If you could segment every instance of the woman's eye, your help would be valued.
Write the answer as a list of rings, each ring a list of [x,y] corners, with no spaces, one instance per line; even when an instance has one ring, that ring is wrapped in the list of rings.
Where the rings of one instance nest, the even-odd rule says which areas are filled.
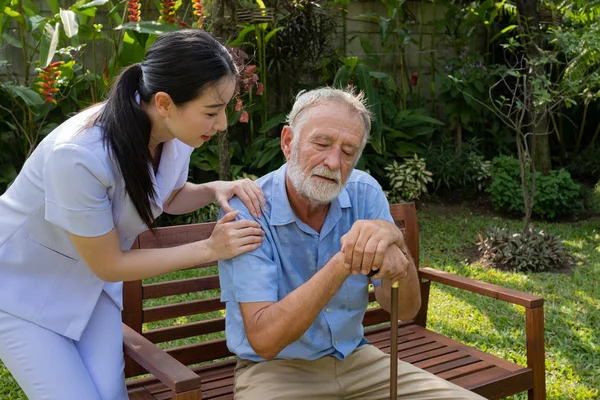
[[[211,117],[215,117],[218,115],[215,113],[208,113],[207,116]]]
[[[317,146],[321,148],[325,148],[329,145],[321,143],[317,143]]]

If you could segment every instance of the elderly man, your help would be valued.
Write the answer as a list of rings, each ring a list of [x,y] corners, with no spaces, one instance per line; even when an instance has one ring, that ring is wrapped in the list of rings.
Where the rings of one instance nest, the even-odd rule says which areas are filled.
[[[393,223],[388,204],[379,184],[369,175],[354,168],[368,139],[370,116],[360,96],[342,90],[323,88],[299,94],[289,116],[289,125],[283,128],[280,142],[288,164],[258,180],[265,196],[266,207],[260,219],[254,218],[239,198],[232,200],[231,206],[239,212],[239,218],[259,221],[265,233],[265,242],[256,250],[219,263],[222,299],[226,304],[226,336],[229,349],[240,357],[235,372],[235,398],[239,400],[302,399],[389,399],[389,356],[367,342],[364,336],[362,321],[368,302],[369,270],[378,270],[373,280],[377,300],[388,312],[391,306],[390,289],[392,282],[399,281],[398,311],[401,319],[412,319],[421,307],[417,271],[406,250],[401,232]],[[398,397],[409,399],[482,399],[476,395],[400,360],[398,368]]]

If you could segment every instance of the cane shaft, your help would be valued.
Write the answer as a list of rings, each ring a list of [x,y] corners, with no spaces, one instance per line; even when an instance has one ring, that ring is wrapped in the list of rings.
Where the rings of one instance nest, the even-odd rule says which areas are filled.
[[[398,356],[398,283],[396,282],[392,285],[391,294],[391,349],[390,358],[391,362],[390,369],[390,400],[397,400],[397,385],[398,377],[397,379]]]

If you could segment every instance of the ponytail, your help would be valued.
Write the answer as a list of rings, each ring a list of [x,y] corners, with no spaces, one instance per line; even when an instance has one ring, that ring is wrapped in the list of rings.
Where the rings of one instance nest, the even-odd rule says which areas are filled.
[[[109,150],[119,167],[125,183],[125,188],[139,215],[145,224],[150,227],[154,219],[150,202],[156,200],[156,193],[153,185],[150,168],[152,158],[149,148],[149,144],[151,129],[151,120],[135,98],[139,95],[140,85],[142,81],[142,68],[140,63],[129,66],[123,70],[116,80],[109,94],[105,105],[95,122],[102,127],[104,144]]]

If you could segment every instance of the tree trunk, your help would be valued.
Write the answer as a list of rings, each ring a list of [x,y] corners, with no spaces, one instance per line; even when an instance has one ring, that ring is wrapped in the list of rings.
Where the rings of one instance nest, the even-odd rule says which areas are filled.
[[[217,133],[218,150],[219,180],[231,180],[231,174],[229,142],[227,130]],[[223,40],[225,31],[225,5],[224,0],[215,0],[213,9],[214,21],[213,19],[212,34],[218,39]]]
[[[551,169],[551,162],[549,142],[548,117],[545,109],[534,109],[532,103],[528,109],[533,110],[528,117],[529,121],[538,121],[533,127],[532,154],[533,165],[535,169],[545,175],[549,173]],[[539,29],[539,21],[537,9],[537,0],[517,0],[517,6],[519,26],[520,31],[526,41],[526,51],[528,59],[534,59],[541,56],[541,50],[542,42],[541,33]],[[543,66],[539,66],[534,69],[533,74],[544,74]]]

